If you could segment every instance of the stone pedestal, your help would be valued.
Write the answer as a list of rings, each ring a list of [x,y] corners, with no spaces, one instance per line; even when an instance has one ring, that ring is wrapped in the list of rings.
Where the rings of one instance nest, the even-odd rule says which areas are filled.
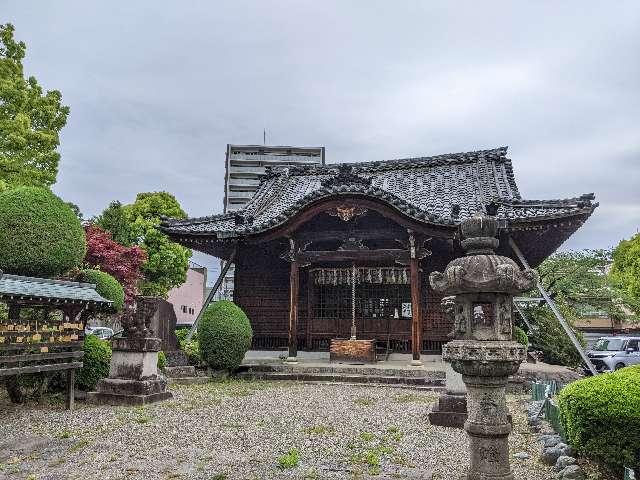
[[[471,462],[467,480],[513,480],[509,459],[508,437],[512,429],[512,425],[506,403],[506,389],[509,375],[513,375],[525,357],[525,347],[515,341],[487,341],[481,342],[466,340],[454,340],[443,347],[443,356],[451,361],[453,368],[461,374],[467,390],[467,407],[468,417],[464,424],[470,440]]]
[[[428,415],[430,423],[433,425],[456,428],[463,428],[465,422],[467,418],[467,405],[466,388],[462,379],[462,375],[454,371],[449,363],[445,363],[446,381],[446,390],[433,405],[432,410]]]
[[[88,393],[87,402],[98,404],[121,405],[142,405],[172,398],[172,393],[166,390],[167,380],[158,372],[157,365],[158,352],[161,346],[161,338],[129,338],[125,337],[112,339],[112,356],[109,377],[99,381],[95,392]]]

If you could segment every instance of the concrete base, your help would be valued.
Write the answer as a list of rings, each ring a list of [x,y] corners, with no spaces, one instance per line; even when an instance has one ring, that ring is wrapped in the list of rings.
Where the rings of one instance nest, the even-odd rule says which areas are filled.
[[[412,359],[409,365],[409,366],[416,367],[420,367],[424,365],[422,361],[420,360],[418,360]]]
[[[283,362],[286,364],[297,364],[298,362],[297,357],[287,357],[287,359]]]
[[[428,416],[430,423],[434,425],[455,428],[463,428],[464,424],[467,419],[467,399],[465,394],[456,394],[448,392],[441,396],[433,406],[432,410]]]

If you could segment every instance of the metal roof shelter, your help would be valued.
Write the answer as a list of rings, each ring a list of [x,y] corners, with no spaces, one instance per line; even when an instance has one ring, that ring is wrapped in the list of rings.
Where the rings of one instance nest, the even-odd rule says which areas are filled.
[[[85,304],[92,306],[110,306],[112,302],[102,297],[96,292],[94,284],[48,279],[5,274],[0,277],[0,301],[15,303],[51,305],[62,304]]]
[[[74,402],[75,369],[82,367],[85,315],[90,312],[108,309],[113,303],[98,294],[93,284],[3,274],[0,270],[0,302],[8,305],[8,319],[0,319],[0,377],[8,377],[6,384],[11,398],[15,401],[20,401],[21,393],[16,379],[19,374],[67,370],[67,408],[72,409]],[[27,316],[21,316],[20,311],[24,308],[37,308],[42,312],[32,312]],[[61,315],[50,316],[50,311],[60,310]]]

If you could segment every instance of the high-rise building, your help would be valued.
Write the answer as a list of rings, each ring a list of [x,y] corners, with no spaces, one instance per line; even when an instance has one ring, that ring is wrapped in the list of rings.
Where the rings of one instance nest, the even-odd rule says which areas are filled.
[[[325,147],[268,146],[262,145],[236,145],[228,144],[226,153],[224,209],[225,213],[241,209],[251,198],[257,189],[261,178],[266,172],[266,167],[325,164]],[[233,298],[233,265],[226,274],[217,298]]]

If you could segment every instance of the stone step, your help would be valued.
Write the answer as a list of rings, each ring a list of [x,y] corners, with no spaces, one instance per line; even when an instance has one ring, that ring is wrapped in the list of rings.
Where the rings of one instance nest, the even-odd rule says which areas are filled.
[[[168,366],[164,368],[164,375],[168,378],[181,378],[196,377],[196,371],[194,366],[187,365],[185,366]]]
[[[374,366],[354,366],[340,365],[314,366],[306,366],[302,364],[294,365],[266,364],[256,364],[252,365],[244,365],[243,370],[247,372],[257,373],[281,373],[305,375],[363,376],[376,377],[395,377],[409,379],[417,379],[425,381],[442,382],[444,385],[445,376],[445,371],[429,370],[418,368],[378,368]]]
[[[414,377],[379,375],[370,375],[339,373],[317,373],[264,371],[248,370],[238,374],[238,378],[266,380],[284,380],[297,381],[343,383],[374,384],[397,385],[408,385],[433,389],[439,389],[444,388],[445,383],[444,378]]]
[[[195,376],[191,377],[186,377],[168,378],[168,384],[172,385],[186,385],[205,384],[211,382],[213,378],[206,376]]]

